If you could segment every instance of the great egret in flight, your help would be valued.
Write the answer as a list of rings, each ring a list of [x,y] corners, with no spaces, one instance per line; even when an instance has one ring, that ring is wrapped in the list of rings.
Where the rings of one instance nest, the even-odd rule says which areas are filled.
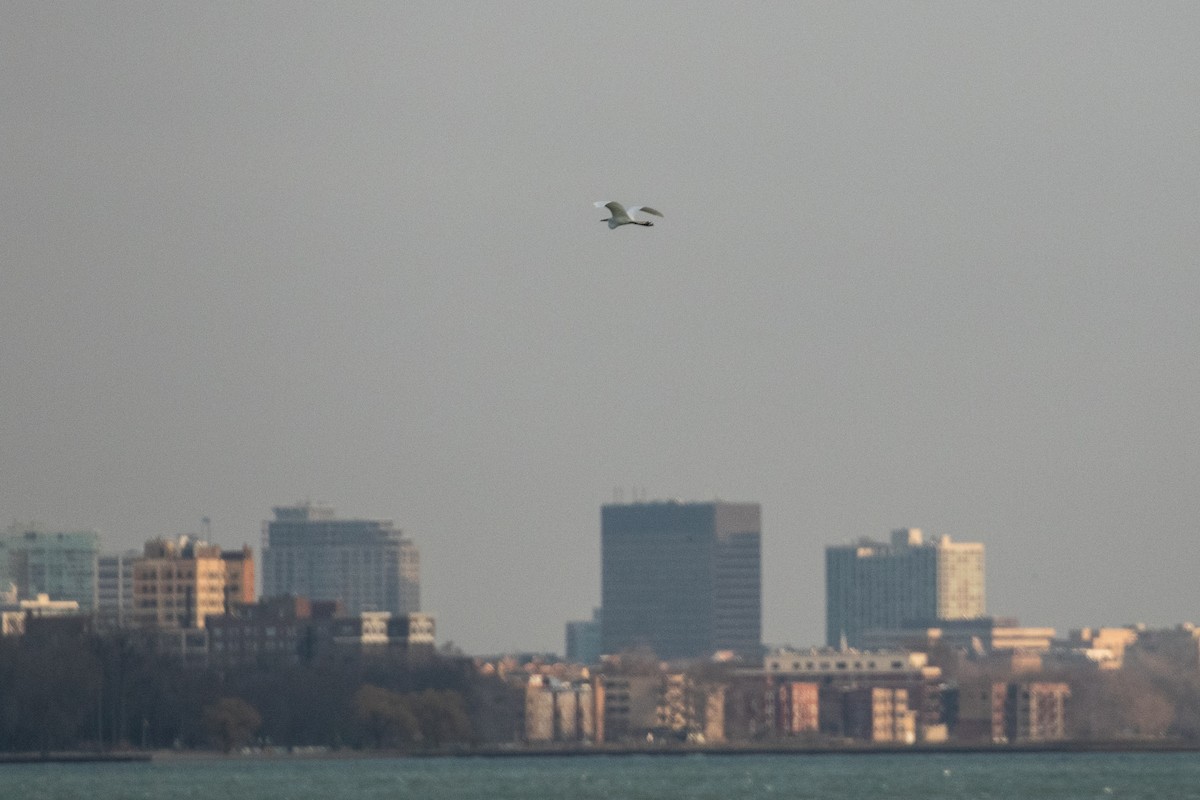
[[[620,226],[630,224],[644,226],[653,226],[653,221],[633,219],[632,214],[640,212],[660,217],[664,215],[657,210],[646,206],[635,207],[627,210],[621,203],[614,201],[597,201],[594,206],[607,208],[611,212],[611,217],[605,220],[611,230]]]

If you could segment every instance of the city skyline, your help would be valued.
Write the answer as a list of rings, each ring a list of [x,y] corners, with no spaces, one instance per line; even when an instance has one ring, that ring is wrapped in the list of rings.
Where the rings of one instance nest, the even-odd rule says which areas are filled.
[[[311,498],[358,517],[393,520],[421,546],[422,607],[437,616],[439,638],[475,652],[561,649],[564,620],[587,618],[600,601],[599,509],[620,486],[656,498],[752,500],[763,506],[763,639],[784,644],[823,640],[823,547],[908,526],[988,545],[988,610],[1061,630],[1097,623],[1167,625],[1196,616],[1200,357],[1200,227],[1198,5],[1185,3],[835,4],[562,7],[552,3],[310,6],[268,1],[228,5],[61,4],[6,2],[0,34],[2,281],[0,296],[0,518],[99,531],[114,552],[193,530],[231,547],[254,544],[272,505]],[[606,228],[592,202],[605,197],[650,203],[666,216],[652,228]]]
[[[293,539],[299,534],[306,550],[315,547],[341,566],[325,575],[315,562],[300,570],[319,575],[319,584],[332,589],[340,580],[345,591],[305,592],[296,587],[280,589],[282,577],[274,577],[274,592],[261,577],[266,547],[221,551],[221,545],[189,534],[149,539],[143,548],[118,552],[107,548],[96,531],[57,532],[40,523],[12,524],[0,536],[0,571],[15,568],[12,600],[33,601],[45,593],[53,603],[73,602],[88,616],[86,597],[99,597],[98,617],[108,625],[118,618],[117,596],[123,592],[130,605],[122,607],[127,625],[135,615],[132,585],[121,589],[120,560],[127,562],[126,582],[133,578],[133,565],[157,551],[200,546],[223,558],[252,564],[242,584],[263,590],[241,601],[263,605],[292,598],[301,602],[338,603],[350,617],[366,611],[402,615],[420,612],[419,547],[389,520],[339,519],[331,506],[306,501],[274,508],[275,520],[263,520],[263,542],[277,524]],[[713,635],[709,652],[754,653],[746,636],[762,624],[745,616],[747,589],[759,597],[753,617],[761,616],[761,509],[757,503],[650,500],[637,490],[632,501],[601,505],[602,519],[612,518],[612,565],[646,562],[608,581],[613,599],[633,589],[642,602],[667,603],[666,616],[620,600],[620,651],[647,647],[665,658],[697,657],[705,647],[679,647]],[[1019,627],[1017,618],[987,610],[983,543],[957,542],[945,534],[927,539],[919,528],[893,529],[888,542],[861,535],[853,544],[825,544],[825,643],[757,639],[764,652],[795,647],[873,651],[925,641],[929,634],[960,645],[962,637],[1002,641],[1004,647],[1028,647],[1036,650],[1092,636],[1096,630],[1177,630],[1194,626],[1191,616],[1154,625],[1122,619],[1091,619],[1088,624],[1057,629],[1045,626],[1043,614],[1027,620],[1035,627]],[[50,583],[58,586],[69,562],[55,550],[76,548],[75,539],[90,542],[94,571],[88,587],[65,593],[56,592],[51,584],[22,587],[19,575],[30,567],[25,559],[8,564],[8,554],[30,544],[38,548],[38,563],[59,565]],[[609,653],[602,645],[603,605],[592,610],[592,620],[564,619],[565,641],[548,648],[499,647],[471,654],[556,653],[571,658],[572,639],[580,652]],[[691,568],[709,577],[673,606],[668,598],[681,590]],[[712,617],[680,622],[693,605],[705,603],[712,592]],[[390,575],[402,577],[391,601],[378,599]],[[666,618],[688,629],[656,640]],[[291,572],[309,557],[296,554],[275,556],[276,562],[292,561]],[[658,577],[665,592],[656,600],[645,582]],[[667,533],[664,543],[634,545],[628,537],[653,539]],[[696,536],[714,538],[690,555]],[[76,563],[71,579],[77,583],[84,578]],[[697,639],[697,622],[712,629]],[[747,583],[748,568],[759,576]],[[367,565],[378,554],[380,565]]]

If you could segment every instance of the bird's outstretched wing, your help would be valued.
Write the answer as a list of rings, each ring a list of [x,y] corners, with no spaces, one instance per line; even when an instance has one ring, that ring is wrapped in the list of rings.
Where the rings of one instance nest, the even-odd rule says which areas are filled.
[[[606,202],[598,201],[595,206],[602,206],[610,211],[611,215],[609,222],[610,229],[618,225],[625,224],[633,221],[622,204],[616,201],[610,201]]]
[[[665,216],[661,212],[653,208],[645,206],[641,206],[630,209],[630,213],[642,212],[661,217]]]
[[[623,205],[616,201],[595,201],[595,207],[602,207],[606,208],[612,213],[614,217],[623,217],[627,216],[627,212]]]

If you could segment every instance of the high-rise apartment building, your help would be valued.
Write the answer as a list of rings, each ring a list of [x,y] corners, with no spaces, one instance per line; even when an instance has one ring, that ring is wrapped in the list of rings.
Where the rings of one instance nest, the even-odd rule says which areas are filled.
[[[603,652],[613,654],[630,648],[649,647],[661,658],[697,658],[725,649],[755,658],[761,647],[761,511],[758,503],[680,503],[675,501],[605,505],[601,513],[602,587],[601,636]]]
[[[826,644],[832,647],[845,643],[853,647],[862,647],[864,634],[869,630],[929,625],[952,620],[976,619],[985,615],[984,566],[984,546],[980,543],[958,543],[945,536],[926,542],[919,529],[900,529],[893,532],[889,544],[864,539],[853,545],[826,547]]]
[[[238,551],[223,552],[218,546],[184,536],[177,540],[157,539],[146,543],[143,555],[133,563],[133,625],[142,628],[173,629],[204,628],[207,617],[226,614],[233,607],[254,602],[253,560],[248,546]]]
[[[0,539],[0,592],[11,582],[15,586],[20,599],[34,599],[40,594],[48,595],[52,600],[77,602],[81,613],[92,614],[97,606],[97,560],[99,549],[99,535],[93,531],[71,532],[48,532],[35,525],[11,525]]]
[[[98,592],[97,620],[102,628],[124,628],[132,623],[133,599],[133,564],[143,554],[136,550],[129,550],[118,553],[101,553],[98,558],[97,580]]]
[[[398,615],[419,612],[419,555],[416,545],[389,521],[373,520],[336,519],[332,508],[306,504],[273,508],[276,518],[263,524],[263,594],[266,599],[290,594],[315,601],[328,600],[340,601],[348,614],[355,615],[370,611],[387,611]]]

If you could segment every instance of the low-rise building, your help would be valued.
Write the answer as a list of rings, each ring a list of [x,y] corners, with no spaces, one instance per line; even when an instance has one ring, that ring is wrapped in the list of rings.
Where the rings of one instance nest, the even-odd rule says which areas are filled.
[[[957,720],[953,733],[957,741],[972,742],[1017,743],[1061,740],[1066,738],[1066,700],[1070,695],[1069,685],[1062,682],[1030,681],[987,682],[969,682],[959,687]]]
[[[774,728],[777,735],[792,736],[819,732],[819,684],[814,682],[787,680],[780,680],[774,685],[776,694]]]
[[[601,679],[604,690],[604,722],[607,741],[619,741],[640,738],[652,733],[658,724],[658,708],[662,685],[662,680],[659,674],[604,674]]]
[[[598,681],[567,682],[543,675],[530,675],[525,685],[524,740],[531,743],[578,743],[603,741],[602,706],[603,689]]]
[[[356,657],[403,656],[408,658],[434,654],[435,642],[435,623],[432,615],[419,612],[397,614],[384,611],[374,611],[339,617],[333,621],[332,631],[333,643],[342,657]]]
[[[835,710],[840,710],[841,722],[838,726],[845,737],[877,743],[913,744],[916,740],[916,713],[908,708],[908,694],[906,689],[897,687],[874,686],[842,689],[831,687],[832,691],[827,692]]]
[[[658,739],[699,742],[718,742],[726,740],[725,715],[726,686],[720,682],[700,680],[685,672],[662,670],[651,674],[605,673],[602,677],[604,692],[604,725],[607,741]]]
[[[143,648],[149,651],[189,666],[202,667],[209,664],[210,649],[209,632],[203,628],[146,628],[135,632]]]
[[[806,650],[779,649],[767,654],[762,670],[742,669],[735,704],[736,728],[742,736],[821,734],[901,743],[944,740],[946,733],[942,709],[941,668],[931,665],[926,653],[896,649],[868,651],[849,648],[814,648]],[[884,720],[889,707],[891,715],[877,733],[875,719]],[[880,710],[865,716],[864,706]],[[747,695],[757,691],[764,695],[759,700]],[[863,720],[871,718],[869,727]],[[897,704],[903,698],[903,709]],[[908,732],[911,721],[912,737]]]
[[[38,594],[36,598],[19,600],[15,599],[17,592],[13,591],[6,602],[0,602],[0,636],[19,636],[25,634],[29,620],[81,616],[80,604],[74,600],[51,600],[47,594]]]
[[[979,656],[985,656],[999,652],[1023,651],[1030,652],[1045,652],[1051,649],[1056,633],[1054,628],[1020,626],[1015,619],[999,617],[982,617],[974,619],[940,621],[936,626],[906,625],[890,629],[872,629],[863,634],[864,645],[869,648],[888,649],[904,649],[928,652],[938,648],[946,648]]]
[[[938,679],[941,675],[940,668],[930,665],[928,655],[922,652],[899,650],[878,650],[874,651],[851,649],[814,648],[806,650],[779,649],[768,654],[764,660],[763,671],[770,676],[786,676],[791,679],[824,682],[836,681],[883,680],[901,681]]]
[[[1065,683],[1055,682],[1012,682],[993,684],[993,741],[1018,742],[1057,741],[1066,738],[1065,701],[1070,694],[1069,686]]]
[[[305,663],[313,661],[331,649],[333,640],[333,622],[342,610],[334,601],[311,602],[307,598],[281,597],[236,607],[229,613],[206,619],[211,663],[224,665],[247,664],[269,660],[290,663]]]

